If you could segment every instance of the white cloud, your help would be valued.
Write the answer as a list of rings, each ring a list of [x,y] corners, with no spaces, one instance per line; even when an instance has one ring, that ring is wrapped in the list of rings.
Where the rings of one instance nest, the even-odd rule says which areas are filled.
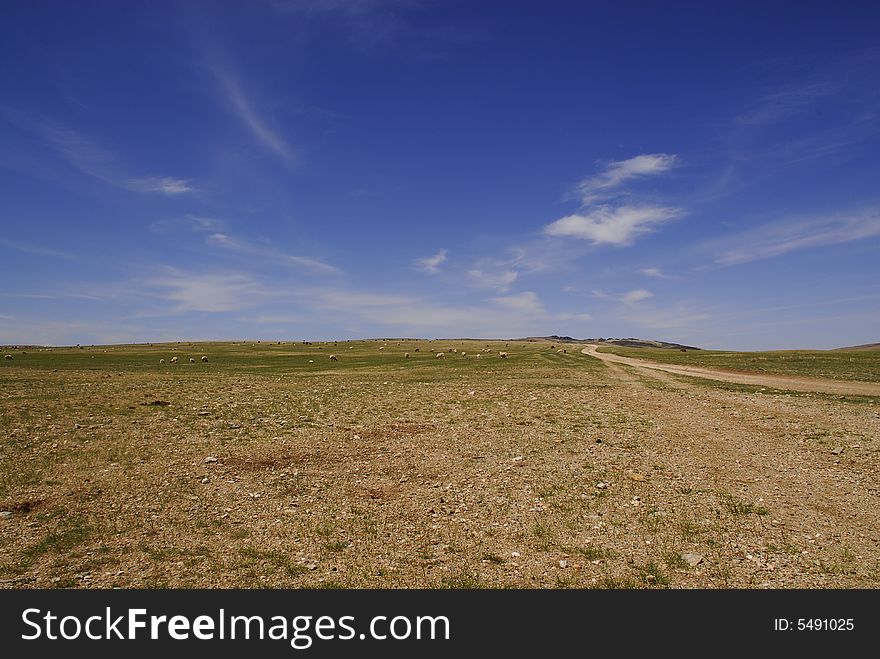
[[[648,277],[664,279],[669,277],[668,275],[664,274],[660,268],[654,267],[649,267],[638,270],[638,272],[643,275]]]
[[[584,205],[590,204],[600,198],[610,190],[618,187],[630,179],[654,175],[666,172],[678,164],[678,157],[673,154],[658,153],[660,154],[645,154],[636,156],[627,160],[612,162],[605,171],[596,176],[585,179],[577,185],[577,190],[580,194]]]
[[[205,240],[208,245],[218,247],[247,256],[263,260],[267,260],[286,265],[292,265],[310,270],[317,273],[331,274],[341,272],[338,268],[313,257],[286,254],[271,245],[254,243],[219,232],[215,232],[207,236]]]
[[[473,269],[468,271],[468,276],[472,284],[477,287],[495,289],[501,292],[506,292],[513,283],[518,277],[518,272],[511,270],[493,272],[487,272],[480,269]]]
[[[633,304],[648,298],[653,297],[653,293],[644,289],[637,289],[625,293],[620,300],[626,304]]]
[[[264,146],[286,161],[292,162],[296,156],[294,151],[286,141],[275,129],[270,126],[268,121],[258,113],[250,99],[244,93],[238,80],[230,73],[215,66],[214,71],[230,106],[236,115],[255,138]]]
[[[726,266],[775,257],[797,250],[820,247],[873,238],[880,236],[880,209],[876,209],[822,217],[816,217],[774,222],[715,241],[708,245],[715,253],[715,263]]]
[[[189,184],[189,180],[167,177],[149,177],[151,178],[129,179],[127,186],[134,191],[149,192],[159,192],[171,196],[190,192],[194,190]]]
[[[168,275],[150,280],[148,285],[161,291],[160,296],[174,303],[176,312],[191,311],[218,312],[236,311],[252,307],[267,294],[262,287],[248,275],[235,273],[209,274],[195,274],[172,269]]]
[[[548,235],[572,237],[591,241],[595,244],[604,244],[622,246],[631,244],[635,238],[652,230],[657,226],[681,215],[681,211],[675,208],[656,206],[626,206],[614,207],[602,205],[579,214],[573,214],[555,221],[544,229]]]
[[[427,274],[436,274],[439,270],[439,266],[445,262],[447,258],[447,250],[441,249],[434,255],[429,257],[417,259],[414,262],[416,267]]]
[[[492,303],[503,308],[520,313],[529,314],[544,313],[544,308],[535,292],[528,291],[512,295],[495,297],[491,299]]]

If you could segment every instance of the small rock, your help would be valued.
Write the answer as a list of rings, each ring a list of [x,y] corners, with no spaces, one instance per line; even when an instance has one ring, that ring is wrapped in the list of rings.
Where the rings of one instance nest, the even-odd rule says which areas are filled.
[[[606,483],[602,482],[599,482],[596,484],[596,488],[600,490],[605,490],[609,487]]]
[[[79,423],[75,423],[74,425],[74,429],[77,430],[82,428],[82,427]]]
[[[704,558],[701,554],[692,552],[681,554],[682,561],[683,560],[691,567],[695,567],[703,562]]]
[[[10,511],[4,511],[0,512],[0,518],[4,519],[8,519],[12,517],[13,513]]]
[[[313,563],[310,563],[306,565],[306,568],[309,570],[314,570],[317,568],[317,564]]]
[[[520,552],[514,551],[511,552],[511,557],[516,558],[520,557],[521,556]]]
[[[470,391],[467,393],[471,396],[475,395],[475,391]]]
[[[214,456],[209,456],[204,459],[204,463],[215,463],[219,460]]]
[[[513,457],[513,462],[520,462],[524,460],[524,456],[520,455]]]
[[[845,449],[841,446],[838,446],[833,449],[832,449],[831,453],[834,455],[839,455],[843,453]]]
[[[207,477],[205,477],[201,479],[201,483],[204,484],[208,484],[210,481],[211,480]]]
[[[568,567],[568,561],[566,560],[560,560],[559,563],[559,567],[564,569]]]

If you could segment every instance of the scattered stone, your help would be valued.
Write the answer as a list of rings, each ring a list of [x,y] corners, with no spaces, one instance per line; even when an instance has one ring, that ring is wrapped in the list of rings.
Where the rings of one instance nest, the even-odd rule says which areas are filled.
[[[689,552],[681,555],[682,560],[683,560],[691,567],[695,567],[703,562],[704,558],[701,554],[693,552]]]
[[[631,500],[631,504],[634,506],[638,506],[641,504],[641,500],[639,496],[633,496]]]
[[[12,517],[13,513],[10,511],[4,511],[0,512],[0,518],[4,519],[8,519]]]
[[[568,567],[568,561],[566,560],[560,560],[559,563],[559,567],[564,569]]]
[[[596,484],[596,488],[600,490],[605,490],[608,488],[608,484],[607,484],[603,482],[599,482]]]
[[[511,552],[511,557],[516,558],[520,557],[521,556],[520,552],[514,551]]]
[[[513,462],[521,462],[524,460],[524,456],[520,455],[513,457]]]
[[[208,484],[210,481],[208,477],[205,477],[201,479],[201,483],[204,484]]]
[[[218,462],[218,458],[214,456],[209,456],[204,459],[204,463],[208,464],[209,463],[214,463]]]
[[[831,453],[834,455],[839,455],[843,453],[845,449],[841,446],[838,446],[833,449],[832,449]]]
[[[74,424],[74,429],[77,430],[82,428],[81,424],[77,423]]]
[[[314,570],[317,568],[317,564],[313,563],[308,563],[305,567],[309,570]]]

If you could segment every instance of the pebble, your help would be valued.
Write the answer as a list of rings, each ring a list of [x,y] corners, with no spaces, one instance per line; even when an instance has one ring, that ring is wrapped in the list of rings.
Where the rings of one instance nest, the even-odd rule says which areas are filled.
[[[208,484],[210,481],[208,477],[205,477],[201,479],[201,483],[204,484]]]
[[[844,451],[844,447],[840,446],[833,448],[831,452],[834,455],[839,455],[843,453]]]
[[[511,557],[516,558],[521,556],[520,552],[514,551],[511,552]]]
[[[681,554],[682,561],[683,560],[691,567],[695,567],[703,562],[704,558],[701,554],[692,552]]]
[[[0,512],[0,518],[4,519],[8,519],[12,517],[13,513],[10,511],[4,511]]]
[[[219,460],[214,456],[209,456],[204,459],[204,463],[215,463]]]
[[[568,561],[566,560],[560,560],[559,563],[559,567],[564,569],[568,567]]]
[[[609,487],[606,483],[602,482],[599,482],[596,484],[596,488],[600,490],[605,490]]]

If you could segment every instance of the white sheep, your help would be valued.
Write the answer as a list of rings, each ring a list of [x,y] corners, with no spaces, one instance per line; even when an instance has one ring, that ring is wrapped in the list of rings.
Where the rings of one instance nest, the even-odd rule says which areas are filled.
[[[502,358],[507,358],[508,356],[507,352],[502,351],[500,352],[499,353],[499,357]]]
[[[406,352],[404,356],[406,360],[410,358],[410,353]]]
[[[5,356],[4,354],[4,359],[7,360],[12,360],[14,359],[12,355],[8,354],[6,354]]]
[[[338,360],[338,359],[335,354],[331,354],[329,357],[330,361],[337,362]]]
[[[481,358],[482,356],[482,354],[478,353],[475,356],[475,358]]]
[[[201,358],[201,360],[203,363],[207,363],[208,361],[208,357],[205,355],[204,354]]]
[[[462,357],[466,357],[467,353],[463,351],[461,354]]]
[[[165,364],[165,359],[163,358],[161,359],[160,359],[159,363],[161,364]]]
[[[419,352],[420,350],[419,346],[418,348],[417,346],[414,350],[414,352]]]
[[[442,352],[438,352],[435,357],[437,359],[445,358],[444,357],[444,353]]]
[[[170,358],[170,363],[176,363],[178,362],[178,358],[177,356]]]
[[[195,359],[191,357],[189,360],[190,365],[191,364],[195,364],[196,363]]]

